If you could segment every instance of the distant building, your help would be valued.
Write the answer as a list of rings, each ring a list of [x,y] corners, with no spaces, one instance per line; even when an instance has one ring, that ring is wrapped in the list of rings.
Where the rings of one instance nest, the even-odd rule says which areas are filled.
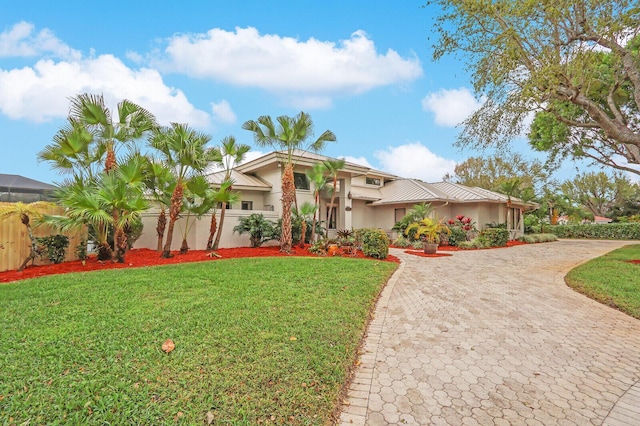
[[[29,203],[39,201],[51,201],[53,198],[53,191],[56,187],[53,185],[45,183],[18,175],[10,174],[0,174],[0,202],[20,202]]]

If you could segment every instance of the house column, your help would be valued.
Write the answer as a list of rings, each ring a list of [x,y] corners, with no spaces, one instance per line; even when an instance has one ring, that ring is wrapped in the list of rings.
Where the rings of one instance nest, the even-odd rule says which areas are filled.
[[[340,190],[338,194],[339,200],[338,218],[337,227],[339,229],[352,229],[352,201],[350,197],[351,189],[351,178],[347,179],[340,179]]]

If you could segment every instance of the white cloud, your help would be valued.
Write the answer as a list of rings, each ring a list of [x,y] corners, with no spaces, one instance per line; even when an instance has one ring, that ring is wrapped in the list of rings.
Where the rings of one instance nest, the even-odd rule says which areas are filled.
[[[158,71],[146,68],[134,69],[129,68],[118,59],[111,55],[102,55],[94,58],[80,60],[55,62],[51,60],[40,60],[34,66],[20,69],[4,70],[0,69],[0,111],[12,119],[22,119],[39,122],[67,116],[69,107],[69,97],[85,92],[105,95],[106,100],[115,107],[116,103],[125,98],[137,103],[151,111],[163,125],[172,122],[188,123],[195,127],[208,127],[210,115],[194,107],[188,100],[182,91],[165,85]]]
[[[361,156],[361,157],[346,156],[342,156],[338,158],[344,159],[347,162],[353,163],[367,167],[372,168],[374,168],[373,167],[365,157]]]
[[[14,25],[8,30],[0,33],[0,57],[30,57],[50,54],[56,57],[73,60],[79,60],[81,56],[80,52],[71,48],[56,37],[53,32],[48,29],[44,29],[36,33],[34,25],[23,21]]]
[[[377,151],[374,154],[382,166],[382,170],[402,177],[415,178],[428,182],[432,182],[441,181],[443,176],[447,173],[453,174],[456,163],[452,160],[439,157],[419,142],[413,142]]]
[[[477,100],[473,95],[469,89],[463,87],[449,90],[443,88],[437,92],[428,94],[422,101],[422,107],[425,111],[435,113],[435,123],[442,126],[450,127],[454,127],[459,124],[471,115],[476,110],[482,106],[482,101]]]
[[[311,38],[305,41],[277,35],[262,35],[254,28],[236,28],[235,32],[213,29],[204,34],[178,35],[169,39],[165,50],[166,58],[157,58],[152,62],[163,69],[201,78],[208,78],[239,86],[256,87],[282,94],[286,93],[289,98],[310,106],[326,107],[333,95],[358,94],[376,87],[413,81],[422,75],[421,64],[417,57],[402,58],[398,53],[390,49],[384,54],[378,53],[374,44],[363,31],[355,31],[349,39],[337,42],[322,41]]]
[[[215,120],[223,123],[232,124],[236,122],[237,118],[229,103],[225,99],[217,103],[211,103],[212,112]]]

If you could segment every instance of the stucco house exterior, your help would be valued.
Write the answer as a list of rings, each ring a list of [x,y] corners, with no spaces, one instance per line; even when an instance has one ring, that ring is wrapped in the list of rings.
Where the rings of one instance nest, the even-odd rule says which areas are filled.
[[[524,232],[523,212],[536,205],[490,191],[448,182],[427,183],[419,180],[401,177],[354,163],[345,162],[345,167],[338,172],[338,185],[334,202],[334,219],[329,225],[330,235],[339,229],[353,229],[371,227],[384,229],[393,239],[392,227],[399,220],[416,204],[427,202],[435,208],[434,215],[439,218],[449,219],[459,215],[470,216],[480,230],[490,223],[507,223],[513,239]],[[272,152],[236,167],[232,173],[233,189],[240,194],[240,201],[228,207],[225,215],[224,232],[221,239],[220,247],[248,246],[248,236],[234,235],[232,231],[239,218],[254,213],[263,213],[266,219],[276,220],[280,217],[281,203],[281,176],[286,152]],[[307,152],[296,154],[294,171],[298,206],[308,202],[313,203],[313,190],[305,174],[313,165],[332,158]],[[187,239],[191,249],[205,249],[211,215],[202,218],[190,231]],[[155,229],[156,213],[150,212],[143,217],[145,232],[135,247],[156,248],[155,233],[145,231]],[[321,219],[326,226],[331,193],[325,190],[321,195],[320,209]],[[223,171],[206,176],[213,187],[218,186],[223,178]],[[172,247],[179,247],[182,237],[179,220],[176,230]]]

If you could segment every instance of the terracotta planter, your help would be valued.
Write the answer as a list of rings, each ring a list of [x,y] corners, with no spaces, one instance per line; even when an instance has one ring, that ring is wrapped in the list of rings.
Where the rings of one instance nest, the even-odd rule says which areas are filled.
[[[434,254],[437,252],[438,244],[436,243],[425,243],[427,242],[423,243],[423,250],[425,254]]]

